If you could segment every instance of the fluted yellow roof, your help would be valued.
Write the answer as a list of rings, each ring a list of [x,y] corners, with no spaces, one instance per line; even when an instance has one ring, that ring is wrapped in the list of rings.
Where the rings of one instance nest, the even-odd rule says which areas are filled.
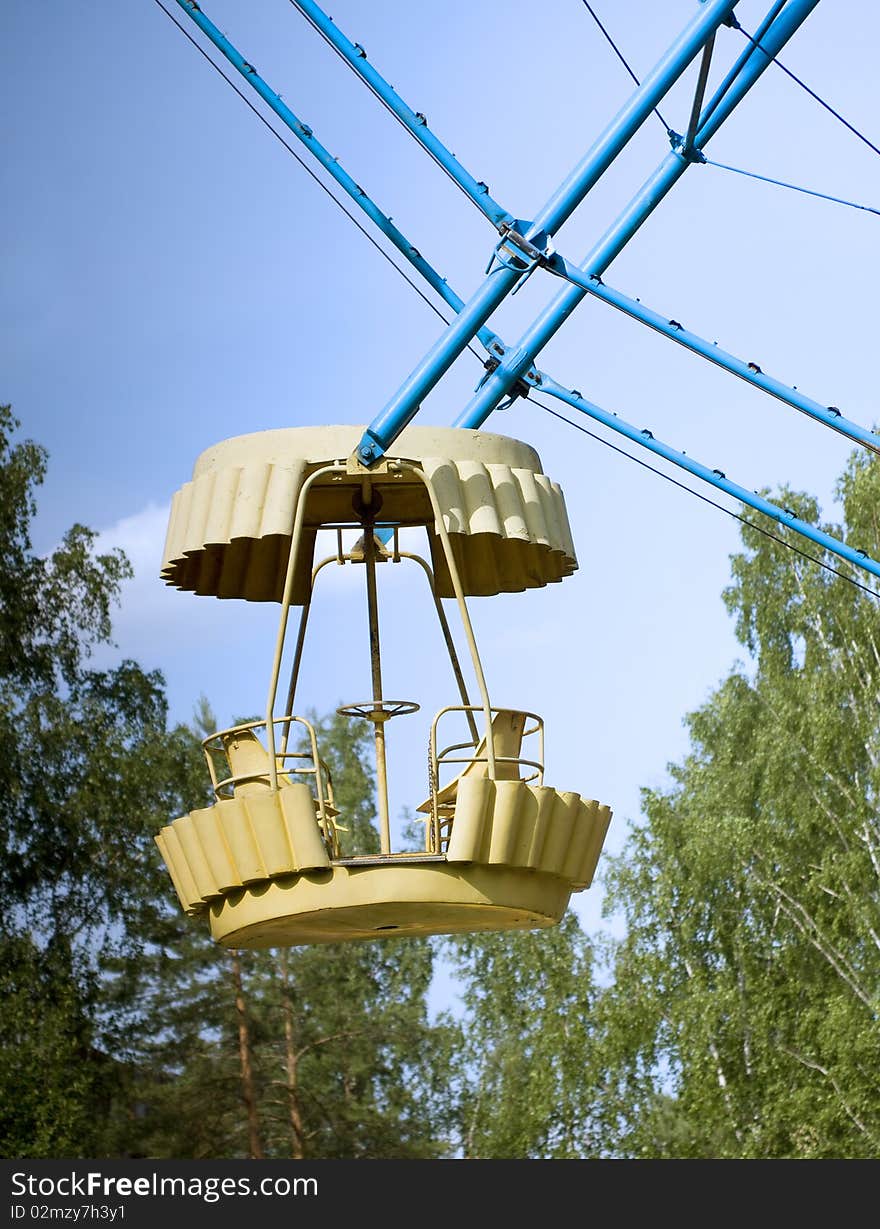
[[[364,432],[360,425],[276,429],[234,437],[202,452],[195,465],[192,479],[174,495],[160,575],[169,585],[199,594],[256,601],[280,601],[297,504],[305,479],[319,467],[339,460],[344,466]],[[538,455],[529,445],[500,435],[458,428],[408,427],[397,439],[389,457],[415,462],[434,487],[466,595],[517,592],[560,581],[578,567],[563,496],[559,486],[543,473]],[[454,596],[425,484],[414,474],[391,466],[372,473],[371,484],[381,498],[381,522],[426,526],[439,596]],[[294,582],[293,601],[299,603],[307,597],[317,531],[323,525],[353,522],[353,500],[362,489],[363,472],[318,478],[307,494],[303,539]]]

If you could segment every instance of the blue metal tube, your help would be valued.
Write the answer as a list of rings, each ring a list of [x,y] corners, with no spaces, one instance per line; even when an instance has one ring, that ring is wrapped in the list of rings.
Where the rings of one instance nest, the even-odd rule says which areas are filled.
[[[177,0],[178,5],[196,24],[319,162],[332,177],[386,236],[449,306],[457,313],[462,310],[464,302],[367,194],[314,136],[311,127],[301,121],[276,92],[272,90],[251,65],[208,18],[194,0]],[[470,336],[477,336],[487,350],[499,341],[491,330],[483,328]],[[504,352],[495,346],[492,353]]]
[[[470,428],[478,428],[525,371],[587,293],[581,286],[569,286],[548,305],[477,392],[454,425]],[[625,246],[689,166],[692,160],[674,149],[664,159],[618,218],[581,264],[583,274],[600,276]],[[708,121],[699,125],[694,144],[697,150],[709,140],[771,62],[768,57],[777,54],[816,6],[820,0],[792,0],[768,29],[762,44],[767,54],[752,46],[738,77],[715,106]]]
[[[294,5],[313,26],[342,56],[389,110],[398,117],[416,139],[496,227],[514,220],[510,214],[490,196],[487,185],[475,179],[429,128],[424,115],[414,112],[370,63],[362,46],[351,42],[313,0],[290,0]]]
[[[736,3],[713,3],[709,0],[701,0],[702,10],[695,15],[690,24],[648,75],[615,118],[538,214],[527,234],[527,238],[542,231],[551,234],[558,230],[588,193],[657,104],[665,95],[694,57],[733,11]]]
[[[702,121],[704,124],[715,110],[737,76],[754,49],[753,45],[749,43],[734,63],[702,112]],[[756,30],[755,41],[761,41],[763,37],[788,0],[776,0]]]
[[[542,233],[551,234],[568,218],[721,23],[732,13],[736,0],[701,0],[701,7],[691,23],[634,94],[631,99],[540,212],[525,234],[530,241]],[[376,462],[419,409],[421,402],[457,358],[470,340],[523,275],[523,270],[505,266],[493,268],[469,302],[363,434],[355,455],[365,466]]]
[[[824,406],[762,371],[758,365],[737,358],[685,328],[678,322],[663,316],[606,284],[594,275],[590,276],[572,268],[567,262],[559,262],[563,267],[560,275],[631,317],[641,322],[677,343],[838,432],[880,454],[880,438],[878,434],[843,417],[837,408]]]
[[[728,480],[722,471],[708,467],[657,439],[646,429],[638,429],[543,375],[541,382],[541,390],[561,400],[655,454],[674,464],[782,525],[791,529],[837,556],[875,576],[880,578],[880,563],[802,520],[789,510],[781,508],[759,495]]]

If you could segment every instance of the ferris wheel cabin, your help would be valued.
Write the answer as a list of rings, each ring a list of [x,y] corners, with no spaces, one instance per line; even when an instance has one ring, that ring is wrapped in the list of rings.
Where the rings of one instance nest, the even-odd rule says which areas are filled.
[[[215,800],[165,826],[155,838],[185,912],[206,917],[215,940],[231,948],[262,947],[551,926],[560,921],[573,893],[590,887],[612,813],[606,805],[544,782],[544,721],[532,711],[492,704],[467,605],[468,597],[516,593],[561,581],[578,567],[563,497],[531,447],[500,435],[458,428],[407,427],[395,443],[394,454],[367,471],[350,458],[363,428],[340,426],[270,430],[228,439],[200,455],[192,478],[173,499],[162,570],[166,584],[200,595],[279,604],[280,614],[264,718],[217,731],[203,742]],[[379,850],[358,848],[338,801],[314,724],[294,710],[313,594],[332,564],[363,570],[370,688],[338,707],[338,715],[369,730],[374,757]],[[387,748],[400,721],[422,720],[418,702],[385,694],[376,571],[390,565],[413,569],[427,590],[450,662],[450,702],[423,723],[428,765],[423,796],[412,807],[425,835],[415,849],[397,849],[392,839]],[[427,536],[424,554],[402,548],[412,529]],[[449,601],[468,660],[466,670],[443,601]],[[279,703],[282,664],[292,656],[289,683]],[[293,610],[300,614],[295,639],[287,636]],[[335,547],[323,556],[318,549],[327,540]]]

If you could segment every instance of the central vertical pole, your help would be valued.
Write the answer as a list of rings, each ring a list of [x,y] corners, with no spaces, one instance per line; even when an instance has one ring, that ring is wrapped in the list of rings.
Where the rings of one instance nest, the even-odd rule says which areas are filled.
[[[367,591],[373,710],[371,719],[373,723],[375,748],[377,792],[380,829],[380,849],[383,854],[391,854],[390,824],[384,727],[385,715],[381,705],[383,700],[376,578],[376,548],[373,519],[369,515],[364,522],[364,555]],[[369,504],[369,499],[365,497],[364,503]]]

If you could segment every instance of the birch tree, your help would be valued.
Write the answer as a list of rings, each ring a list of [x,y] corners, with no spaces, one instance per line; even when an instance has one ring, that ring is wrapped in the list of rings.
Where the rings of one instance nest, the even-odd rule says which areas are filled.
[[[770,524],[742,528],[743,550],[732,559],[732,582],[724,597],[747,657],[688,721],[692,750],[683,762],[670,768],[670,787],[643,793],[644,822],[635,827],[612,872],[610,905],[626,915],[627,936],[617,952],[613,993],[602,1002],[612,1090],[605,1103],[609,1135],[623,1154],[643,1156],[865,1158],[880,1156],[880,818],[880,606],[866,574],[843,568],[864,589],[779,545],[763,532]],[[880,554],[879,481],[875,462],[854,457],[838,487],[845,521],[824,528],[875,558]],[[775,498],[809,521],[820,521],[815,499],[785,491]]]

